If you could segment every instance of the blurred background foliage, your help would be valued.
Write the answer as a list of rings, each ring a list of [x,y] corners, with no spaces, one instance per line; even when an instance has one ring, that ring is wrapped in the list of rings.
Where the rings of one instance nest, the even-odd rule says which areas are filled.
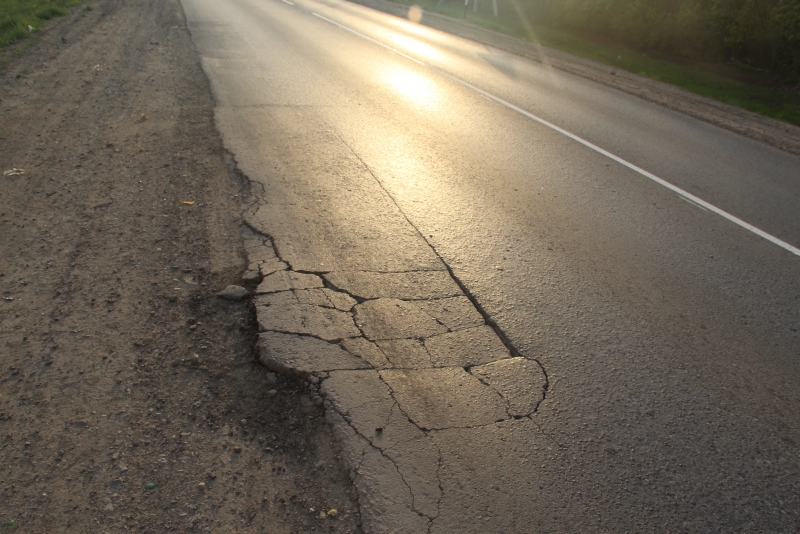
[[[800,74],[800,0],[519,0],[520,6],[534,23],[581,32],[596,37],[604,37],[635,49],[657,51],[705,61],[736,62],[749,67],[776,73]]]

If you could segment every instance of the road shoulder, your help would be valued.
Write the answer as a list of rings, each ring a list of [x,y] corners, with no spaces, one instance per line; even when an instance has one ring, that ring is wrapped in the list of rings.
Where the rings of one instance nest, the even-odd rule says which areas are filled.
[[[238,284],[247,267],[240,215],[249,192],[222,146],[214,124],[212,96],[186,29],[179,2],[100,0],[50,24],[44,32],[7,50],[0,88],[0,318],[0,461],[5,469],[0,491],[0,523],[32,532],[164,531],[239,532],[360,531],[356,500],[321,408],[313,403],[307,385],[270,373],[255,360],[256,323],[250,302],[218,299],[216,293],[230,284]]]

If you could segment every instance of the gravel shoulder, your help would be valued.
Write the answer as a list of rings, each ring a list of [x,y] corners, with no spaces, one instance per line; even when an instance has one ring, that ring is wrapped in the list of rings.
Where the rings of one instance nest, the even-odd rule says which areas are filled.
[[[239,280],[248,267],[240,215],[250,190],[222,147],[213,119],[214,102],[189,37],[178,1],[98,0],[90,11],[78,8],[34,38],[0,53],[0,170],[22,169],[0,177],[0,463],[5,468],[0,486],[0,523],[21,532],[360,532],[356,498],[323,415],[306,386],[270,373],[256,361],[256,324],[251,303],[220,300],[215,293]]]

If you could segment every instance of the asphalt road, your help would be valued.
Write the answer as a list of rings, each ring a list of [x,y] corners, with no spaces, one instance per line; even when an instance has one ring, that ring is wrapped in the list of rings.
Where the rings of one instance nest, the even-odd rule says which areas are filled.
[[[352,269],[390,271],[424,269],[440,257],[519,354],[540,362],[548,376],[547,396],[533,416],[511,424],[433,431],[442,454],[440,479],[444,494],[432,532],[796,532],[800,527],[800,481],[798,475],[800,425],[800,257],[791,249],[800,245],[800,161],[796,157],[543,65],[344,2],[265,0],[183,0],[188,22],[217,99],[219,130],[243,172],[263,187],[262,199],[274,213],[275,245],[293,259],[293,269],[318,272]],[[631,167],[645,171],[774,237],[783,247],[656,182]],[[308,237],[301,243],[278,238],[299,228]],[[436,254],[418,248],[420,234]]]

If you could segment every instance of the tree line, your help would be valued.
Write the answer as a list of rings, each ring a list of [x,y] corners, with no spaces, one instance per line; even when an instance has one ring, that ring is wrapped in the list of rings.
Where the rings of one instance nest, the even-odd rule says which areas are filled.
[[[567,28],[607,38],[638,49],[650,49],[697,59],[717,61],[732,61],[773,72],[800,74],[800,0],[520,0],[532,22],[555,27]]]

